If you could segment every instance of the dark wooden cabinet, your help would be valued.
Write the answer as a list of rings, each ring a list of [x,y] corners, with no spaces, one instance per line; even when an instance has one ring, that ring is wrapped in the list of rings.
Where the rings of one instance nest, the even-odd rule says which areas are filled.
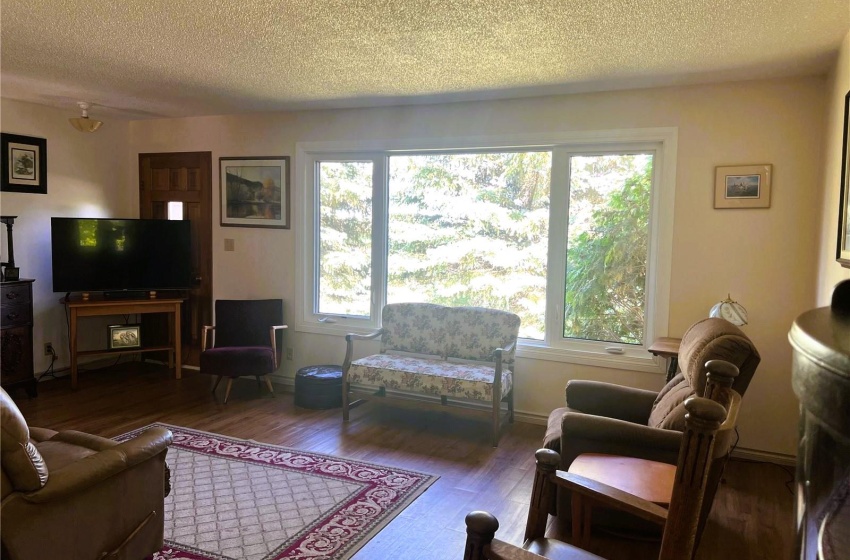
[[[33,365],[33,311],[32,288],[34,280],[25,279],[0,283],[0,383],[5,389],[23,385],[30,396],[35,396],[37,391]]]
[[[797,550],[794,557],[801,560],[842,560],[850,558],[850,451],[850,280],[846,280],[835,289],[832,306],[808,311],[796,319],[788,336],[794,350],[792,380],[793,388],[801,403],[800,434],[797,462],[796,489]]]

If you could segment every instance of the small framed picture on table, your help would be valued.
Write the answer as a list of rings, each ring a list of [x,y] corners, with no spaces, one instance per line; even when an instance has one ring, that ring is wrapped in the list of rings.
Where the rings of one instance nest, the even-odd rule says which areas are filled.
[[[112,325],[108,326],[108,349],[115,350],[137,348],[141,347],[140,324],[133,324],[131,325]]]

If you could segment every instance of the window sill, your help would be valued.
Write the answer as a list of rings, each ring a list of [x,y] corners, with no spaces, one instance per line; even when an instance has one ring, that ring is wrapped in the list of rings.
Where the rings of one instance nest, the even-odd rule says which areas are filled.
[[[517,347],[516,358],[523,360],[535,360],[568,363],[592,366],[618,370],[637,371],[662,375],[666,375],[666,364],[663,359],[652,356],[644,348],[645,356],[640,355],[641,349],[637,349],[629,353],[621,355],[612,355],[601,352],[550,347],[538,342],[533,343],[525,342],[521,340]],[[306,322],[299,322],[295,328],[296,332],[342,337],[349,333],[366,334],[374,332],[377,328],[338,324],[322,324]]]

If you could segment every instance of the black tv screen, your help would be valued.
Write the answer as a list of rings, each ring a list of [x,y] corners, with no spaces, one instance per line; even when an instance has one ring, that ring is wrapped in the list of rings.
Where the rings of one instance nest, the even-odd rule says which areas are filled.
[[[51,221],[53,288],[55,292],[139,291],[189,288],[191,278],[190,223],[186,221],[130,219],[64,218],[53,217]]]

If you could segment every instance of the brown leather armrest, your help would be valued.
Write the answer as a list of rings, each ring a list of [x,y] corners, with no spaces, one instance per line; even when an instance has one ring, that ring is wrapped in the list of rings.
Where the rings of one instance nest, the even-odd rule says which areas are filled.
[[[65,498],[151,458],[166,450],[172,441],[172,433],[164,428],[155,427],[128,441],[121,443],[75,462],[55,471],[51,471],[47,484],[38,491],[24,494],[23,498],[30,502],[42,503]]]
[[[597,381],[581,380],[572,380],[567,383],[566,390],[566,403],[569,408],[583,413],[614,418],[640,424],[647,425],[653,404],[658,395],[656,392]]]
[[[51,440],[54,441],[60,441],[79,446],[88,448],[97,451],[103,451],[119,445],[116,441],[94,435],[72,430],[68,430],[57,433]]]
[[[49,440],[54,437],[57,433],[56,431],[44,428],[34,427],[30,426],[29,428],[30,438],[37,442],[41,442]]]

